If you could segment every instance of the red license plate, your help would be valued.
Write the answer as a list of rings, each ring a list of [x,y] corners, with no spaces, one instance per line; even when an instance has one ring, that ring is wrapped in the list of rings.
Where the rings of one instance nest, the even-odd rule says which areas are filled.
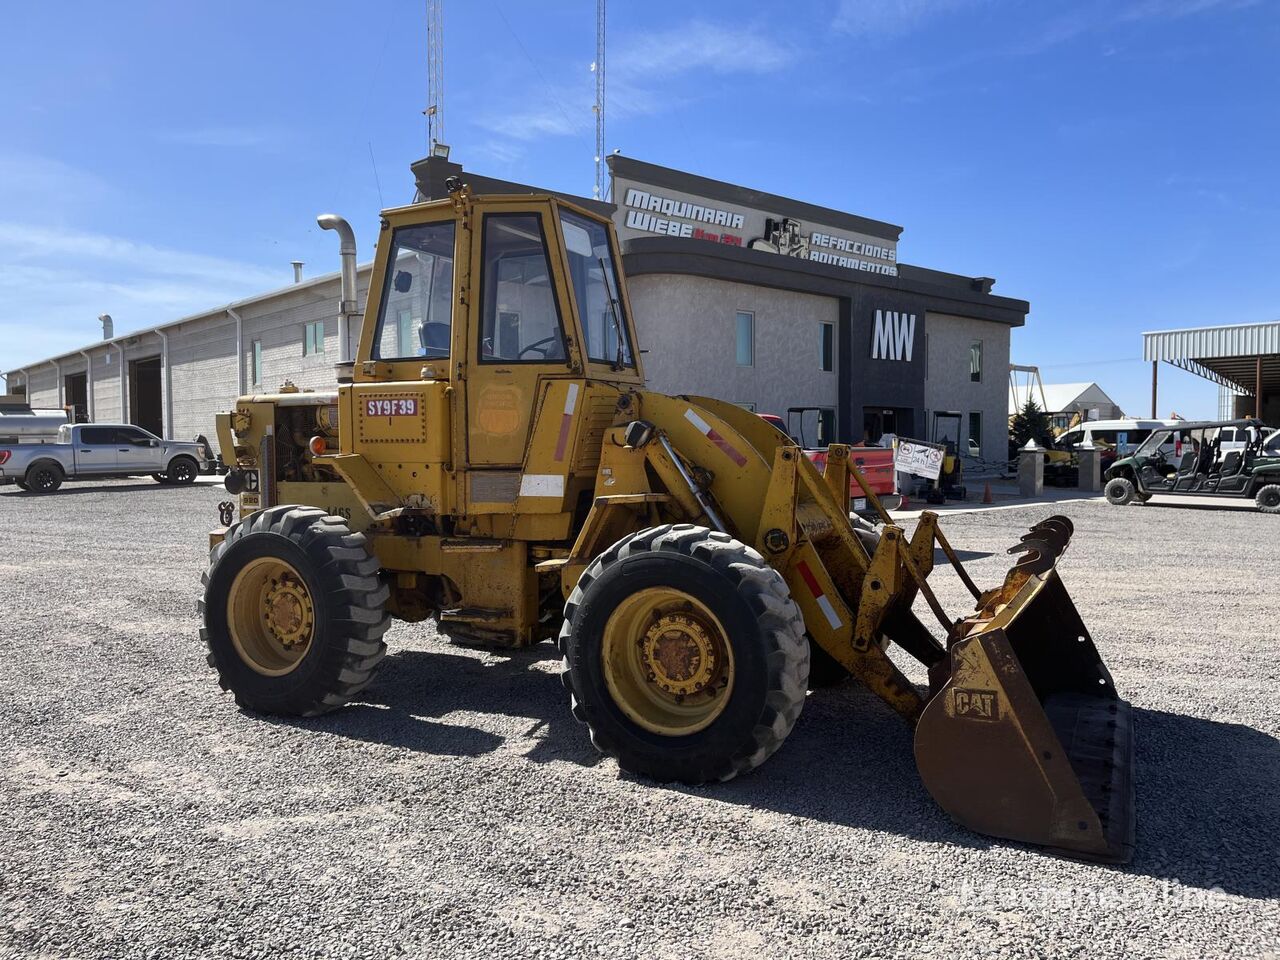
[[[365,404],[365,416],[373,417],[416,416],[418,412],[417,398],[411,397],[400,398],[366,399]]]

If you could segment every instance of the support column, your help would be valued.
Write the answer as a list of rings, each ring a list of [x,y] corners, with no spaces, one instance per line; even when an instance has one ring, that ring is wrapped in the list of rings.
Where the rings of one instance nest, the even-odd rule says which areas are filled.
[[[1258,419],[1262,419],[1262,356],[1258,355],[1256,359],[1255,376],[1255,398],[1254,417]]]
[[[1039,448],[1032,439],[1028,445],[1019,450],[1019,489],[1022,496],[1029,498],[1037,498],[1043,495],[1044,467],[1044,448]]]
[[[1158,367],[1159,360],[1152,360],[1152,380],[1151,419],[1158,419],[1157,406]]]
[[[1078,451],[1078,489],[1082,491],[1095,492],[1102,490],[1101,477],[1101,453],[1097,448],[1086,447]]]

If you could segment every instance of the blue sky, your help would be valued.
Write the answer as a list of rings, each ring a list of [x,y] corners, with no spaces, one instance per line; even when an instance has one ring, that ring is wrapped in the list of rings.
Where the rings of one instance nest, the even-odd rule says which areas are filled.
[[[1142,363],[1140,331],[1188,325],[1264,321],[1280,317],[1280,164],[1280,7],[1267,0],[1123,0],[1053,4],[1026,0],[880,0],[672,3],[615,1],[610,8],[608,147],[643,159],[901,224],[903,261],[964,274],[996,276],[996,292],[1030,300],[1033,313],[1012,340],[1015,361],[1040,364],[1047,382],[1097,380],[1132,414],[1149,412],[1149,365]],[[411,200],[410,162],[425,153],[425,20],[422,2],[89,3],[74,1],[6,9],[6,52],[0,74],[0,370],[75,347],[98,336],[97,314],[109,311],[122,333],[288,283],[291,259],[305,259],[309,276],[337,269],[336,242],[314,225],[315,213],[331,209],[352,219],[365,257],[372,253],[377,208]],[[445,0],[445,133],[455,158],[474,170],[587,194],[593,181],[593,0]],[[1217,388],[1165,365],[1161,372],[1161,414],[1213,415]]]

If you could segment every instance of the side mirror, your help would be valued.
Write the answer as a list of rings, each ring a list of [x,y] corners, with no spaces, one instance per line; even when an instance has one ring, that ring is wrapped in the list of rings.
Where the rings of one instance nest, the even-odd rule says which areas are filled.
[[[158,448],[160,445],[160,441],[156,439],[150,439],[146,441],[148,447],[154,448]]]

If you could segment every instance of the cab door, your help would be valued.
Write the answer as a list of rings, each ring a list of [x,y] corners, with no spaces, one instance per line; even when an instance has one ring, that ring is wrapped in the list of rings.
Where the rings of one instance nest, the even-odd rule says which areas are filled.
[[[116,471],[123,473],[145,473],[162,472],[160,442],[156,437],[137,427],[116,427],[115,434],[117,445]]]
[[[107,426],[98,426],[84,425],[76,428],[73,437],[74,462],[77,474],[105,474],[115,472],[117,464],[117,446],[114,428]]]
[[[479,265],[469,351],[475,362],[469,365],[467,389],[467,455],[470,466],[518,468],[523,461],[542,377],[564,375],[581,368],[573,354],[574,346],[566,336],[567,307],[561,257],[553,255],[547,239],[556,235],[548,219],[548,204],[515,204],[485,207],[472,232],[475,246],[472,262]]]

